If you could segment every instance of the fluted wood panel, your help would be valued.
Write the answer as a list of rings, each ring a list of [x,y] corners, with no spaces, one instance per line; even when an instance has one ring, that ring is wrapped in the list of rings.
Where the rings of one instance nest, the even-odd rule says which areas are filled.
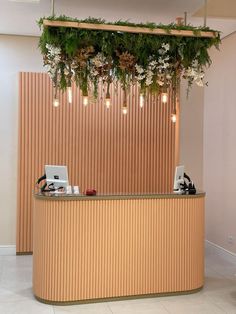
[[[53,98],[53,92],[51,82],[47,74],[33,73],[20,73],[19,147],[18,206],[17,237],[17,252],[25,252],[32,251],[32,193],[35,180],[44,173],[44,164],[68,165],[70,184],[80,186],[81,192],[88,188],[96,188],[100,194],[107,193],[155,193],[171,191],[175,162],[175,125],[170,121],[172,103],[164,104],[160,102],[160,97],[148,95],[143,110],[139,106],[139,94],[137,86],[132,87],[128,97],[128,115],[122,115],[121,110],[123,103],[123,92],[118,85],[116,92],[114,85],[111,91],[112,105],[109,110],[104,106],[104,91],[100,85],[100,93],[103,99],[99,98],[97,103],[89,104],[86,108],[82,104],[82,98],[79,91],[73,85],[73,105],[68,104],[66,93],[60,95],[60,106],[56,108],[52,106]]]
[[[157,293],[187,291],[203,287],[204,259],[204,197],[190,198],[183,198],[113,200],[63,201],[55,201],[35,199],[34,220],[33,290],[36,296],[42,299],[52,301],[70,301]]]

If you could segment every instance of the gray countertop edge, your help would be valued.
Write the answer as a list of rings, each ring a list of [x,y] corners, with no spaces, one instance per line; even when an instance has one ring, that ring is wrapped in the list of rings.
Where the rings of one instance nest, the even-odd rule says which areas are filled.
[[[71,194],[57,194],[59,195],[51,194],[52,195],[38,193],[34,193],[34,197],[37,199],[41,200],[62,201],[84,201],[91,200],[95,201],[100,200],[127,200],[132,199],[130,200],[141,199],[170,199],[174,198],[178,199],[183,198],[198,198],[203,197],[205,196],[205,192],[198,192],[195,194],[176,194],[172,193],[160,194],[146,194],[114,195],[104,195],[88,196],[81,194],[77,195]]]

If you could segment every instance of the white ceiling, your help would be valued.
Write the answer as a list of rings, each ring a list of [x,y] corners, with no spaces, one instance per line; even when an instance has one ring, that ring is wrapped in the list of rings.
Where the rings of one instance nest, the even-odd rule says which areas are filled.
[[[203,17],[194,17],[192,16],[204,6],[204,0],[66,0],[55,0],[55,15],[64,15],[81,19],[89,17],[101,17],[108,21],[123,20],[128,20],[132,22],[153,22],[167,24],[174,22],[177,16],[184,16],[184,12],[187,12],[188,16],[187,22],[193,25],[198,26],[203,25]],[[51,0],[44,0],[29,2],[29,0],[10,0],[0,0],[0,34],[8,34],[27,35],[40,36],[40,31],[36,22],[41,17],[51,15]],[[218,18],[216,17],[207,19],[207,26],[221,31],[224,36],[236,31],[236,18],[229,18],[224,15],[224,18]],[[236,3],[236,0],[219,0],[222,6],[222,8],[228,5],[232,5],[232,1]]]

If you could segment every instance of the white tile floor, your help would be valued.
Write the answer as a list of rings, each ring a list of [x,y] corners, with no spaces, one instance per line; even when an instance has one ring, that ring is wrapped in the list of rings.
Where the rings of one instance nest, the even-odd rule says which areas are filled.
[[[32,256],[0,256],[0,314],[67,314],[65,313],[77,314],[165,314],[169,313],[174,314],[210,314],[219,313],[236,314],[236,264],[232,260],[221,256],[208,249],[206,252],[206,277],[204,289],[197,293],[189,295],[176,296],[131,300],[67,306],[54,306],[42,304],[34,299],[32,292],[31,276],[32,268]]]

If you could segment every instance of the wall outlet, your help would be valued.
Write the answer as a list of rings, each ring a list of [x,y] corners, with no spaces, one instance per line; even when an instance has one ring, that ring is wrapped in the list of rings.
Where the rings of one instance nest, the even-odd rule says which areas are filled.
[[[235,243],[235,237],[231,235],[229,235],[227,239],[228,244],[232,244],[231,245]]]

